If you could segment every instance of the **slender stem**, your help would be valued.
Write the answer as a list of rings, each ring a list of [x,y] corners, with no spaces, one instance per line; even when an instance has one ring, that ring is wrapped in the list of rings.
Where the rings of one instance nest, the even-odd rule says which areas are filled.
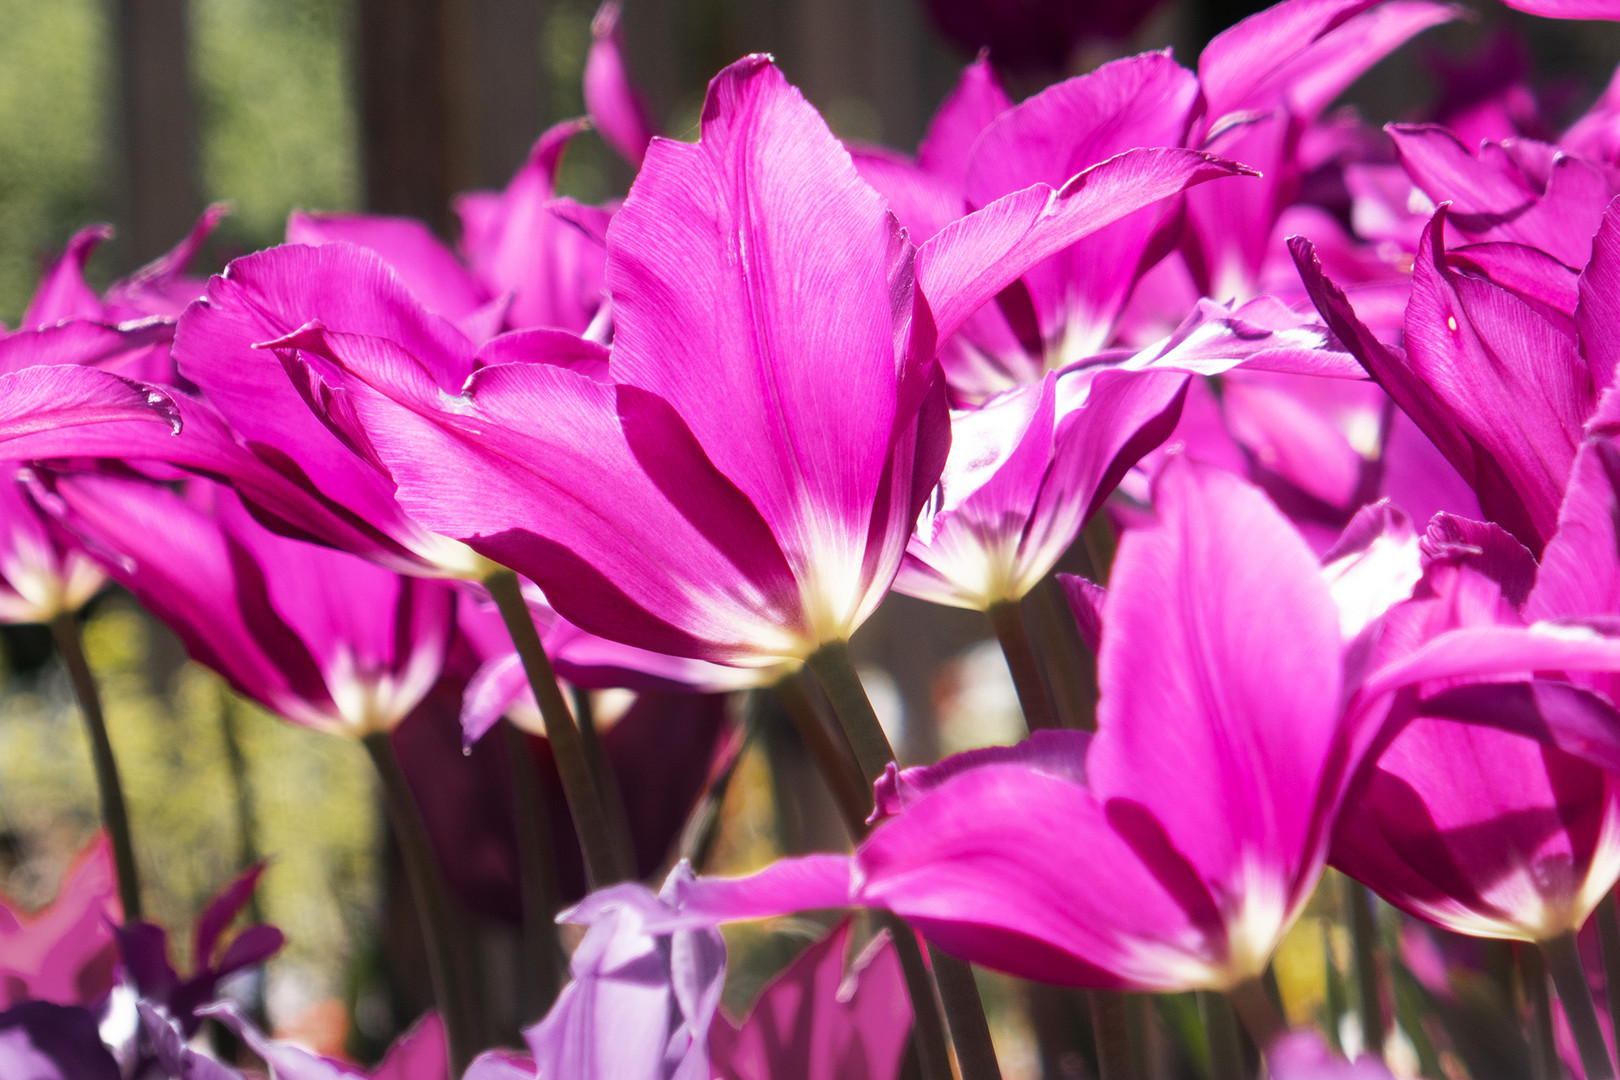
[[[1286,1024],[1264,983],[1258,979],[1251,979],[1237,985],[1227,992],[1228,1001],[1256,1045],[1263,1053],[1280,1036],[1286,1032]]]
[[[894,759],[893,751],[860,682],[845,642],[837,641],[820,647],[806,662],[826,694],[846,738],[864,788],[861,806],[870,807],[872,786]],[[912,969],[906,976],[917,1021],[914,1030],[925,1077],[950,1077],[948,1066],[943,1074],[932,1070],[930,1063],[938,1056],[932,1048],[921,1045],[933,1035],[923,1022],[924,1010],[933,1008],[935,998],[929,986],[941,975],[937,967],[933,981]],[[961,1031],[969,1039],[979,1028],[988,1029],[976,988],[971,996],[962,992],[955,983],[948,994],[942,984],[939,1000],[954,1037]],[[986,1046],[972,1045],[965,1053],[958,1043],[959,1060],[965,1070],[970,1060],[977,1063],[984,1053],[992,1063],[996,1060],[986,1038]],[[865,835],[864,820],[849,822],[853,836]],[[901,923],[896,928],[897,947],[902,936],[910,940],[912,932]],[[903,966],[920,966],[920,957],[910,962],[906,949],[899,952]],[[964,1074],[964,1080],[977,1080],[981,1076],[999,1076],[999,1069],[994,1073]]]
[[[388,814],[400,851],[421,924],[432,986],[443,1022],[452,1074],[460,1077],[478,1050],[471,992],[471,985],[457,937],[451,902],[431,849],[420,813],[387,732],[371,732],[361,739],[374,763],[383,786]]]
[[[63,613],[51,621],[50,628],[68,673],[90,737],[93,764],[98,784],[101,817],[113,849],[121,905],[125,922],[141,919],[142,915],[139,879],[127,809],[116,761],[110,742],[98,686],[84,654],[79,623],[72,613]]]
[[[856,672],[845,641],[835,641],[823,645],[807,659],[806,664],[818,680],[847,739],[865,784],[869,788],[882,776],[888,764],[895,760],[893,749],[880,724]]]
[[[1530,1045],[1534,1080],[1558,1080],[1562,1073],[1555,1040],[1547,983],[1547,977],[1540,951],[1527,945],[1515,949],[1518,962],[1522,994],[1531,1011]]]
[[[1353,947],[1355,977],[1364,1048],[1367,1053],[1382,1058],[1385,1041],[1385,1031],[1378,973],[1377,932],[1373,914],[1373,897],[1364,885],[1345,875],[1342,879],[1342,896],[1348,918]]]
[[[1197,995],[1206,1033],[1212,1080],[1244,1080],[1245,1072],[1241,1039],[1232,1007],[1223,995],[1210,991],[1200,991]]]
[[[608,822],[611,836],[624,845],[624,855],[628,859],[629,877],[637,877],[639,868],[635,854],[627,810],[616,774],[612,770],[595,718],[594,706],[589,691],[574,686],[572,696],[577,725],[595,788],[601,799]]]
[[[256,816],[251,778],[238,731],[235,701],[228,687],[221,683],[219,687],[221,734],[233,788],[238,831],[238,863],[241,868],[247,868],[260,860],[257,838]],[[249,901],[249,917],[254,922],[261,922],[263,917],[258,893],[256,889]]]
[[[1607,1009],[1611,1019],[1611,1028],[1620,1039],[1620,907],[1617,903],[1616,892],[1612,888],[1597,908],[1597,922],[1605,979]]]
[[[775,686],[775,692],[826,783],[853,842],[858,843],[867,831],[866,820],[873,808],[871,787],[863,782],[858,764],[842,731],[832,730],[816,707],[801,672],[783,677]]]
[[[915,932],[897,916],[885,912],[878,915],[878,922],[889,930],[906,984],[913,1012],[913,1024],[911,1044],[923,1080],[952,1080],[953,1074],[945,1022],[934,979],[923,956]]]
[[[1082,730],[1095,730],[1098,695],[1096,657],[1085,645],[1067,598],[1054,576],[1048,574],[1023,600],[1025,615],[1048,681],[1059,726]]]
[[[1327,920],[1321,920],[1321,931],[1325,973],[1325,1034],[1330,1047],[1335,1053],[1343,1054],[1340,1030],[1341,1017],[1348,1011],[1344,985],[1333,949],[1331,923]]]
[[[1122,992],[1111,990],[1093,990],[1087,994],[1092,1022],[1097,1059],[1099,1080],[1130,1080],[1136,1073],[1131,1046],[1130,1023],[1125,996]]]
[[[1054,708],[1019,602],[1003,600],[991,605],[986,612],[999,642],[1014,684],[1029,731],[1058,727]]]
[[[560,989],[563,954],[554,917],[560,906],[550,821],[535,761],[524,733],[509,721],[500,721],[504,741],[513,796],[515,837],[517,844],[522,911],[523,977],[520,983],[530,999],[519,1003],[528,1021],[545,1015]]]
[[[976,980],[969,964],[930,945],[929,954],[961,1074],[962,1080],[1000,1080],[1001,1074]]]
[[[1615,1072],[1599,1023],[1574,932],[1567,931],[1559,936],[1539,942],[1539,946],[1578,1048],[1587,1080],[1613,1080]]]
[[[605,794],[598,790],[581,733],[562,694],[521,592],[516,574],[505,569],[491,574],[484,583],[499,609],[520,658],[544,720],[564,792],[575,825],[590,887],[594,889],[628,879],[634,874],[628,835],[616,835],[612,816],[606,811]]]

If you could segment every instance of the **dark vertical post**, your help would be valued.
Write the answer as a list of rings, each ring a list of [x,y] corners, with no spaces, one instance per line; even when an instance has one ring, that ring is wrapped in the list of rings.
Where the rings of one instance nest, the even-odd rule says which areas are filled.
[[[184,236],[201,208],[189,73],[188,0],[116,0],[113,8],[117,80],[115,128],[122,196],[117,206],[122,231],[117,251],[121,264],[131,268],[159,255]]]
[[[359,0],[357,20],[362,162],[366,208],[374,212],[418,216],[445,235],[450,234],[452,182],[450,111],[452,100],[446,43],[450,0]]]

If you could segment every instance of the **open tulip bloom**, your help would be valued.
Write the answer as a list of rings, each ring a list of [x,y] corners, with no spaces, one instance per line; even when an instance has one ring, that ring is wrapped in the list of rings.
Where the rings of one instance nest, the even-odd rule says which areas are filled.
[[[285,1078],[743,1080],[993,1077],[994,1049],[968,964],[1090,992],[1098,1074],[1132,1075],[1124,992],[1201,994],[1211,1076],[1231,1080],[1245,1069],[1227,994],[1279,1080],[1384,1077],[1380,972],[1415,973],[1381,961],[1367,909],[1351,922],[1366,1057],[1348,1063],[1310,1032],[1285,1033],[1265,989],[1270,964],[1331,865],[1407,919],[1541,949],[1587,1077],[1614,1076],[1574,935],[1597,916],[1620,972],[1620,303],[1620,80],[1560,135],[1501,52],[1447,72],[1435,122],[1374,127],[1330,104],[1392,49],[1459,12],[1433,0],[1286,0],[1214,36],[1190,67],[1165,50],[1123,57],[1014,101],[998,78],[1020,59],[991,50],[965,69],[913,155],[842,142],[767,55],[746,56],[712,78],[692,143],[666,139],[630,76],[615,2],[593,21],[581,118],[545,130],[505,190],[462,194],[458,247],[405,217],[294,212],[284,244],[238,258],[206,282],[186,271],[223,212],[211,208],[172,253],[100,291],[84,275],[107,226],[84,228],[49,267],[17,330],[0,329],[0,621],[50,623],[90,727],[107,829],[38,916],[0,903],[0,1078],[239,1078],[201,1045],[221,1025]],[[372,1074],[270,1038],[220,996],[225,978],[281,946],[270,926],[228,933],[260,873],[249,869],[199,920],[191,975],[175,972],[162,928],[142,916],[131,832],[77,618],[106,580],[124,587],[234,689],[292,723],[361,739],[380,770],[438,1005]],[[890,591],[987,613],[1005,652],[1031,737],[900,769],[847,646]],[[727,788],[777,722],[773,693],[826,777],[854,849],[784,858],[742,878],[700,873],[737,806]],[[839,923],[733,1019],[721,923],[844,907],[878,912]],[[463,948],[444,878],[477,914],[521,921],[534,998],[503,1020],[526,1050],[490,1049],[477,951]],[[591,126],[636,172],[627,195],[592,207],[558,195],[561,154]],[[1397,1021],[1428,1065],[1453,1071],[1430,1016],[1399,981]],[[1525,950],[1522,989],[1543,1060],[1555,1051],[1545,979]],[[1554,18],[1620,17],[1613,0],[1511,0]],[[598,733],[591,690],[641,694]],[[1096,580],[1052,573],[1098,515],[1085,550]],[[1422,985],[1444,998],[1446,969],[1429,964]],[[794,786],[770,784],[781,822]]]
[[[1320,876],[1342,799],[1370,753],[1387,743],[1387,727],[1407,721],[1401,690],[1491,680],[1534,669],[1613,668],[1620,643],[1592,632],[1566,633],[1491,620],[1413,631],[1399,604],[1385,618],[1405,617],[1407,628],[1385,642],[1380,619],[1346,644],[1339,611],[1316,557],[1263,495],[1226,472],[1174,460],[1156,487],[1157,523],[1125,534],[1102,608],[1097,732],[1044,731],[1017,747],[974,751],[929,767],[892,773],[877,789],[877,828],[853,855],[788,860],[747,879],[698,879],[675,896],[687,920],[746,918],[803,908],[860,904],[893,910],[946,950],[992,967],[1051,983],[1153,990],[1239,989],[1257,980]],[[1520,732],[1566,724],[1552,709],[1530,721],[1480,710],[1480,721]],[[1512,641],[1514,658],[1494,651]]]

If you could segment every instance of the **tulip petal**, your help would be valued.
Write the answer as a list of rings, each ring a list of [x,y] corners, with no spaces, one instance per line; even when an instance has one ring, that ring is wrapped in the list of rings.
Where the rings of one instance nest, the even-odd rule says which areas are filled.
[[[918,251],[917,280],[932,309],[940,341],[947,340],[973,312],[1035,264],[1134,211],[1209,180],[1252,174],[1252,170],[1212,155],[1178,148],[1132,149],[1090,167],[1055,190],[1043,182],[1005,196],[945,228]]]

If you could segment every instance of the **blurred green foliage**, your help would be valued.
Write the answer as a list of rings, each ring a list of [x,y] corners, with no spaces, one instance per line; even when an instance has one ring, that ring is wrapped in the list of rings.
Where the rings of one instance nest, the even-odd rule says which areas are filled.
[[[80,224],[106,215],[105,167],[106,119],[104,107],[110,73],[104,5],[98,0],[54,0],[50,4],[24,0],[0,0],[0,119],[0,319],[14,326],[31,294],[42,257],[59,248]]]
[[[296,208],[341,209],[358,207],[360,195],[357,135],[348,42],[352,4],[345,0],[192,0],[193,73],[196,95],[202,189],[206,201],[230,200],[234,208],[221,231],[227,247],[251,250],[280,242],[289,210]]]
[[[152,655],[155,627],[131,604],[116,600],[103,606],[86,628],[86,647],[106,700],[109,727],[129,803],[148,917],[170,929],[175,962],[189,965],[189,926],[211,895],[238,873],[242,840],[236,793],[224,739],[224,710],[231,709],[248,774],[254,846],[270,863],[259,893],[262,916],[285,930],[290,943],[272,966],[272,991],[293,1007],[343,993],[347,980],[345,965],[370,939],[377,914],[379,824],[370,762],[358,744],[291,726],[237,698],[212,674],[188,662],[164,679]],[[64,674],[52,664],[33,679],[9,678],[0,687],[0,829],[16,862],[0,879],[0,890],[32,907],[50,900],[62,869],[90,836],[97,822],[95,785],[84,731]]]

